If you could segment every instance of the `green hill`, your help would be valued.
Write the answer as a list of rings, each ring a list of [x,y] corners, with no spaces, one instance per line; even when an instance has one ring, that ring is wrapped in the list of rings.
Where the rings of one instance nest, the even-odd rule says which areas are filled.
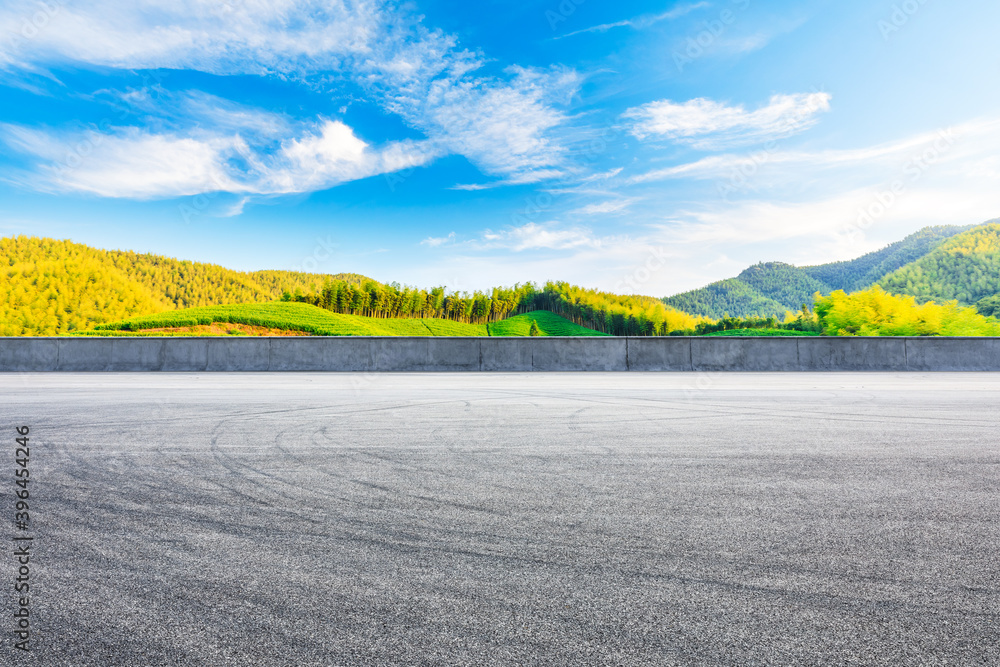
[[[197,306],[268,301],[280,298],[283,292],[308,292],[320,290],[330,276],[283,271],[238,272],[215,265],[184,261],[151,254],[102,250],[69,241],[24,236],[0,238],[0,335],[38,335],[70,332],[136,315]],[[340,274],[332,277],[351,283],[374,282],[367,278],[353,274]]]
[[[727,314],[734,317],[763,316],[783,316],[786,311],[797,311],[803,303],[812,304],[816,292],[826,295],[836,290],[851,292],[863,289],[877,282],[888,274],[924,257],[952,238],[983,226],[937,226],[925,228],[889,246],[853,260],[803,267],[777,262],[760,263],[744,270],[738,277],[713,283],[703,288],[664,298],[664,303],[689,313],[715,318],[720,318]]]
[[[665,306],[660,300],[648,297],[614,295],[550,281],[541,292],[532,282],[470,293],[449,291],[443,285],[428,289],[382,283],[357,274],[312,274],[283,271],[238,272],[215,265],[183,261],[157,255],[97,249],[67,241],[22,236],[0,239],[0,336],[61,335],[131,318],[193,307],[264,303],[278,300],[318,306],[335,314],[365,317],[380,321],[380,332],[393,325],[385,320],[424,321],[431,327],[442,321],[492,326],[530,310],[548,310],[588,330],[617,335],[665,335],[676,330],[690,330],[702,320]],[[530,331],[530,321],[522,327],[516,319],[504,325],[512,336]],[[549,332],[540,320],[541,332],[559,336],[564,324]],[[233,326],[225,332],[239,332],[244,325]],[[582,335],[579,330],[568,329],[571,335]]]
[[[773,262],[754,265],[743,271],[737,278],[761,294],[785,307],[785,310],[798,310],[802,304],[812,304],[816,291],[825,292],[831,289],[830,285],[821,282],[810,275],[806,269],[801,269],[792,265],[779,262]]]
[[[980,301],[1000,294],[1000,224],[986,224],[952,238],[918,260],[896,270],[880,280],[879,284],[889,293],[915,296],[919,302],[956,300],[962,305],[973,305]]]
[[[727,316],[744,317],[752,315],[771,316],[779,316],[789,309],[785,305],[766,296],[748,284],[737,278],[731,278],[711,284],[705,287],[663,299],[666,305],[687,313],[698,314],[717,319]]]
[[[547,336],[602,336],[609,335],[598,331],[576,324],[552,312],[543,310],[537,310],[488,324],[488,331],[490,336],[529,336],[532,321],[536,323],[542,335]]]
[[[534,311],[489,324],[471,324],[436,318],[376,318],[336,313],[310,304],[290,302],[272,302],[191,308],[129,318],[122,321],[100,325],[91,330],[75,332],[76,335],[101,336],[162,335],[219,335],[219,331],[199,331],[217,324],[244,325],[268,330],[289,331],[312,335],[343,336],[527,336],[532,322],[537,323],[541,335],[556,336],[592,336],[604,334],[575,324],[551,312]],[[238,329],[232,333],[246,333]]]
[[[927,227],[909,236],[878,251],[872,252],[854,260],[833,263],[803,268],[809,275],[835,289],[843,290],[848,293],[864,289],[877,282],[888,274],[923,257],[948,240],[958,235],[991,223],[987,222],[980,225]]]

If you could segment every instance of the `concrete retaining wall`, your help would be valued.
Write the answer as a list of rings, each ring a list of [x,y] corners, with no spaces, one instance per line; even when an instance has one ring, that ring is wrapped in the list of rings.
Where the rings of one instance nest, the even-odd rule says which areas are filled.
[[[351,371],[358,372],[421,371],[923,371],[1000,371],[1000,338],[796,338],[680,337],[646,338],[598,337],[574,338],[545,337],[527,338],[336,337],[212,338],[61,338],[0,338],[0,372],[63,371]]]

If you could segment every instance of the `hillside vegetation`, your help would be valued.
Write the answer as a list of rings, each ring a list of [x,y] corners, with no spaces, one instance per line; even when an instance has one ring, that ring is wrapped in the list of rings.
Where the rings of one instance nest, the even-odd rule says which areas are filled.
[[[726,337],[730,336],[745,337],[777,337],[800,336],[817,336],[821,333],[812,331],[802,331],[783,329],[770,329],[744,328],[704,334],[705,336],[716,337]]]
[[[448,293],[444,287],[424,289],[382,283],[356,274],[321,275],[281,271],[237,272],[215,265],[185,261],[149,254],[101,250],[68,241],[21,236],[0,239],[0,266],[4,272],[0,288],[0,336],[50,335],[90,329],[98,325],[185,308],[272,302],[279,299],[318,306],[333,313],[385,320],[447,320],[467,324],[491,324],[534,310],[552,310],[580,325],[604,333],[622,335],[663,335],[700,321],[648,297],[625,297],[584,290],[562,283],[549,283],[542,292],[530,283],[470,293]],[[382,323],[380,331],[396,325]]]
[[[533,296],[533,308],[552,311],[580,325],[605,333],[622,336],[663,336],[680,331],[692,330],[707,319],[693,316],[666,305],[661,301],[651,297],[618,295],[574,286],[564,282],[548,282],[542,292]]]
[[[885,276],[879,283],[887,292],[914,296],[920,302],[932,300],[943,301],[955,300],[961,305],[972,305],[1000,294],[1000,224],[988,224],[954,237],[939,246],[923,257]]]
[[[663,299],[666,305],[685,312],[698,314],[715,319],[730,315],[739,317],[756,316],[779,316],[789,309],[786,305],[768,297],[738,278],[732,278],[713,283],[705,287]]]
[[[161,329],[255,335],[277,330],[329,335],[600,335],[639,336],[700,335],[741,329],[812,332],[822,330],[844,336],[874,330],[915,331],[917,336],[960,330],[967,335],[993,330],[990,319],[971,319],[963,306],[976,305],[982,315],[1000,314],[1000,224],[992,223],[971,228],[930,227],[882,250],[848,262],[809,267],[773,262],[750,267],[734,278],[664,300],[649,297],[618,295],[559,282],[548,282],[540,289],[531,283],[469,293],[386,284],[355,274],[322,275],[279,271],[242,272],[147,254],[99,250],[67,241],[22,237],[0,239],[0,335],[49,335],[88,331],[105,335]],[[854,287],[889,267],[896,267],[878,279],[890,295],[912,295],[914,306],[930,301],[927,310],[912,311],[908,301],[897,302]],[[825,322],[809,305],[824,294]],[[690,314],[666,301],[698,313],[711,313],[714,317]],[[232,324],[228,329],[209,325]]]
[[[537,326],[539,333],[536,335],[549,336],[606,336],[607,334],[576,324],[552,312],[543,310],[535,310],[487,325],[488,334],[492,336],[529,336],[533,322]]]
[[[853,260],[813,266],[798,267],[780,262],[761,263],[744,270],[738,277],[713,283],[705,287],[663,299],[664,303],[684,311],[717,319],[726,315],[744,317],[755,315],[780,317],[787,311],[796,311],[804,304],[812,304],[815,293],[829,294],[836,290],[851,292],[864,289],[881,280],[884,276],[926,256],[951,238],[975,229],[975,226],[939,226],[926,228],[884,248]],[[942,294],[935,294],[938,299],[955,298]]]
[[[863,336],[1000,336],[1000,321],[980,315],[975,308],[961,305],[954,301],[942,304],[931,302],[921,304],[912,296],[891,295],[875,285],[870,289],[848,294],[839,290],[816,301],[815,311],[825,334],[833,336],[855,335]]]
[[[576,325],[553,313],[544,311],[534,311],[499,322],[484,324],[471,324],[436,318],[379,318],[340,314],[310,304],[290,302],[268,303],[203,307],[179,310],[130,318],[117,322],[100,325],[89,331],[76,332],[79,335],[112,336],[139,335],[172,335],[171,329],[198,327],[220,323],[238,324],[269,329],[300,332],[313,335],[343,336],[528,336],[533,322],[538,327],[540,336],[591,336],[604,334]]]
[[[73,242],[25,236],[0,238],[0,335],[44,335],[69,332],[139,314],[147,314],[187,307],[276,300],[285,292],[306,292],[318,290],[331,276],[282,271],[238,272],[215,265],[183,261],[151,254],[101,250]],[[354,274],[342,274],[332,277],[356,284],[371,280]]]

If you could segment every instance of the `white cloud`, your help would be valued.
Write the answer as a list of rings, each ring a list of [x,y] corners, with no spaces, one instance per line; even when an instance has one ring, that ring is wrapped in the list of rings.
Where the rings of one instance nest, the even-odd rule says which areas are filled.
[[[33,0],[12,0],[0,12],[0,23],[18,27],[18,32],[4,50],[4,61],[19,66],[43,66],[52,62],[74,62],[126,69],[194,69],[219,74],[285,72],[310,72],[329,69],[338,59],[369,51],[379,32],[381,19],[375,2],[340,2],[336,0],[234,0],[230,2],[214,0],[139,0],[128,4],[114,0],[62,0],[41,5]]]
[[[692,145],[697,148],[709,149],[727,145],[758,142],[790,136],[815,125],[819,113],[829,111],[831,97],[828,93],[817,92],[805,94],[774,95],[767,105],[750,112],[742,106],[731,106],[703,98],[694,99],[684,103],[662,100],[629,109],[622,116],[632,121],[631,133],[639,139],[654,137]]]
[[[683,205],[660,224],[653,224],[649,237],[680,252],[677,278],[662,282],[664,294],[694,288],[733,274],[701,264],[705,247],[727,256],[741,268],[759,261],[778,260],[803,265],[850,259],[898,240],[926,225],[977,223],[1000,216],[1000,190],[994,185],[1000,172],[996,155],[1000,154],[1000,119],[981,119],[947,129],[931,131],[873,146],[842,150],[775,152],[751,179],[753,188],[731,202],[711,195]],[[664,178],[699,180],[727,177],[740,156],[718,156],[673,168],[670,174],[651,172],[631,182]]]
[[[426,245],[432,247],[437,247],[449,243],[454,243],[457,237],[456,232],[450,232],[447,236],[441,237],[429,237],[420,242],[421,245]]]
[[[114,135],[106,135],[94,132],[58,137],[39,131],[8,125],[3,128],[6,142],[12,147],[43,160],[39,175],[32,178],[34,187],[42,190],[83,192],[109,197],[147,198],[161,196],[181,196],[221,190],[233,192],[243,190],[243,186],[229,177],[224,166],[226,156],[236,149],[232,141],[220,138],[197,139],[166,135],[149,135],[133,128]]]
[[[555,131],[568,120],[557,107],[567,102],[580,83],[576,73],[562,68],[545,70],[513,67],[498,76],[477,76],[485,57],[458,47],[456,37],[425,28],[411,11],[372,0],[288,0],[220,2],[216,0],[142,0],[131,4],[107,0],[64,0],[30,38],[16,39],[0,48],[0,63],[8,69],[38,69],[54,63],[78,63],[125,69],[188,69],[220,74],[247,74],[295,77],[311,87],[322,88],[325,77],[350,79],[370,92],[370,98],[421,132],[441,150],[466,156],[486,174],[511,182],[534,182],[562,174],[567,153]],[[0,24],[19,25],[39,11],[34,0],[17,0],[0,10]]]
[[[676,19],[686,15],[698,9],[709,7],[710,2],[698,2],[679,6],[668,11],[653,15],[646,15],[631,19],[593,26],[585,29],[579,30],[556,37],[555,39],[561,39],[585,33],[602,33],[618,27],[629,27],[635,29],[644,29],[662,21]]]
[[[560,228],[553,224],[528,223],[523,225],[511,227],[497,232],[486,230],[482,235],[482,240],[479,246],[495,248],[502,247],[518,252],[529,250],[562,250],[581,247],[598,248],[606,241],[595,236],[591,230],[579,227],[573,228]]]
[[[572,212],[574,213],[587,216],[603,215],[622,212],[626,210],[636,201],[632,199],[619,199],[590,204],[584,206]]]
[[[802,180],[805,172],[849,169],[851,173],[870,180],[872,172],[919,159],[923,152],[963,138],[970,149],[975,150],[975,146],[994,146],[1000,131],[1000,121],[978,120],[955,127],[921,133],[900,139],[866,147],[815,151],[770,150],[751,151],[745,154],[731,153],[706,157],[693,162],[654,170],[627,178],[625,182],[632,184],[671,179],[688,179],[711,180],[727,178],[742,167],[755,163],[761,180],[781,176]],[[949,150],[943,150],[940,157],[953,160],[955,154]]]
[[[504,84],[484,79],[443,79],[430,82],[425,96],[420,100],[397,105],[399,112],[442,145],[459,154],[466,155],[487,173],[502,176],[507,182],[520,183],[534,182],[562,175],[559,167],[565,163],[566,149],[548,133],[566,121],[565,115],[552,106],[553,98],[570,96],[579,84],[579,78],[574,72],[560,69],[545,71],[512,67],[510,81]]]
[[[582,183],[590,183],[596,181],[604,181],[609,180],[617,176],[624,170],[621,166],[607,171],[589,175],[579,180]]]
[[[134,128],[109,128],[109,132],[52,133],[10,125],[2,127],[8,145],[39,160],[38,174],[30,179],[36,189],[83,192],[100,196],[141,199],[174,197],[221,191],[239,194],[282,194],[307,192],[432,161],[437,151],[427,143],[397,142],[375,149],[355,135],[352,129],[338,121],[323,120],[310,127],[298,127],[299,136],[283,140],[276,151],[261,151],[248,144],[239,134],[201,132],[186,136],[175,134],[154,134]]]

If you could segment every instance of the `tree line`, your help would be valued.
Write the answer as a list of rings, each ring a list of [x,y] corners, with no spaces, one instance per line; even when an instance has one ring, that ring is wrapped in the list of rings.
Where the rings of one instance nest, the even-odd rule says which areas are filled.
[[[629,336],[665,336],[676,332],[692,330],[708,318],[693,317],[670,307],[651,297],[617,295],[579,287],[563,282],[548,282],[540,289],[532,283],[518,284],[511,288],[495,288],[489,291],[447,293],[445,287],[437,287],[430,290],[401,286],[396,283],[385,285],[372,281],[359,286],[330,278],[320,291],[309,293],[285,291],[282,300],[309,303],[338,313],[383,318],[433,317],[475,324],[488,323],[535,310],[548,310],[582,326],[612,335]]]
[[[309,293],[284,291],[280,300],[307,303],[338,313],[378,318],[438,318],[473,324],[485,324],[530,311],[536,289],[532,283],[518,284],[511,288],[495,288],[488,292],[481,291],[448,293],[444,286],[427,289],[401,286],[397,283],[383,284],[370,280],[359,285],[343,280],[330,278],[318,292]]]

